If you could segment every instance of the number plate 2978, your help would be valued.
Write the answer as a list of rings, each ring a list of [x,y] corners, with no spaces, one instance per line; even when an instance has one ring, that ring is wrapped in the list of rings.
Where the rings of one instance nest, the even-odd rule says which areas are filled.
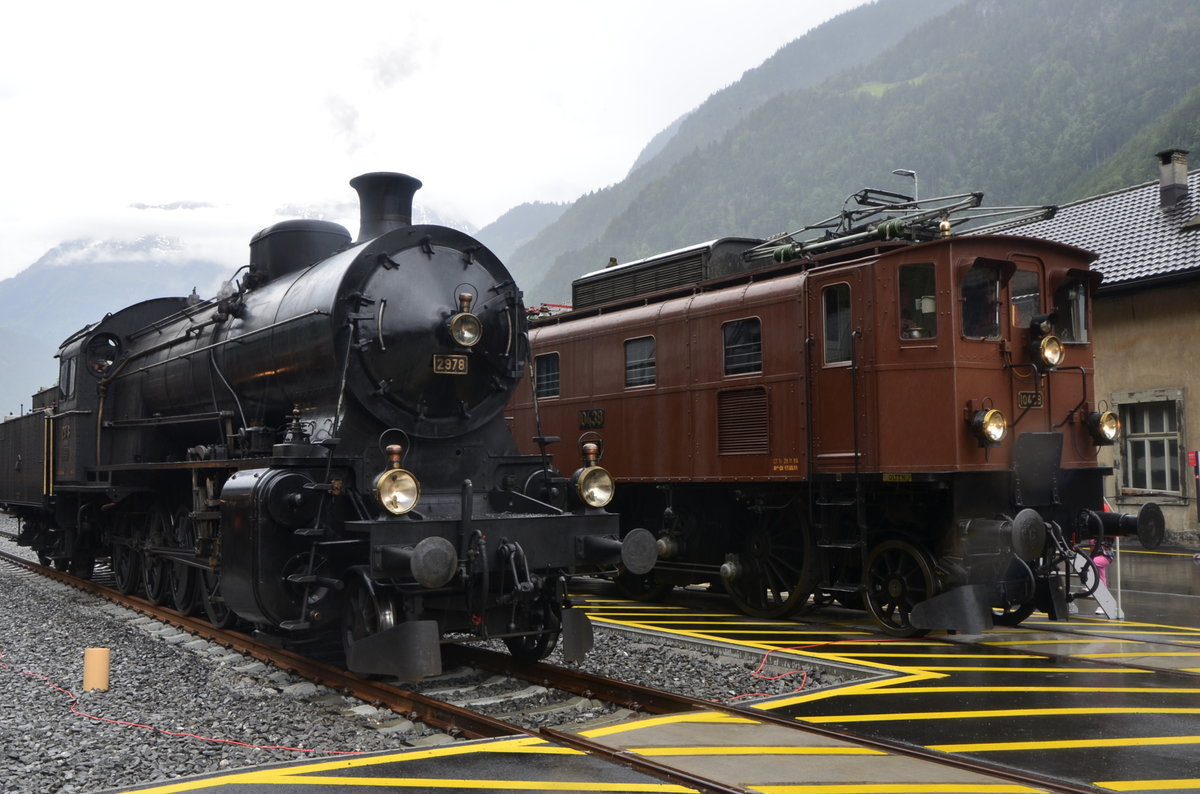
[[[434,354],[433,359],[433,371],[439,374],[460,375],[464,375],[468,373],[468,361],[467,357],[463,355],[441,354]]]

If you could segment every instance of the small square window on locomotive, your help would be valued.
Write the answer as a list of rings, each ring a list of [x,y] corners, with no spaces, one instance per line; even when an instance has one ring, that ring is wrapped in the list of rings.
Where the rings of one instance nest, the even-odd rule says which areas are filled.
[[[934,264],[903,265],[899,269],[899,280],[900,336],[904,339],[918,339],[931,338],[937,336],[936,285]]]
[[[1025,270],[1017,270],[1013,275],[1010,281],[1010,289],[1013,326],[1017,328],[1028,328],[1034,317],[1042,313],[1041,306],[1040,276],[1037,272]]]
[[[629,340],[625,342],[625,383],[626,387],[654,385],[656,381],[656,349],[654,337],[648,336]]]
[[[762,372],[762,348],[761,325],[759,318],[748,318],[727,323],[723,327],[724,351],[724,375],[731,375]]]

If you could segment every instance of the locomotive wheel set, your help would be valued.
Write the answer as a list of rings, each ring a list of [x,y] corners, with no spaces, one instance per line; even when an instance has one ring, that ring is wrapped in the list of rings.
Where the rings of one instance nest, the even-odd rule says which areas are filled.
[[[980,210],[981,193],[918,202],[884,191],[862,190],[839,216],[772,241],[726,238],[590,273],[573,282],[573,310],[531,321],[537,396],[514,401],[516,438],[577,430],[591,436],[621,481],[613,505],[625,534],[647,528],[657,536],[658,562],[649,574],[623,570],[616,580],[631,597],[658,599],[673,586],[705,583],[722,590],[748,615],[779,618],[828,601],[866,609],[882,631],[910,637],[935,628],[979,632],[997,623],[1015,625],[1037,609],[1065,619],[1075,567],[1071,541],[1136,533],[1150,549],[1164,537],[1162,511],[1149,502],[1135,516],[1105,512],[1099,450],[1117,439],[1120,421],[1095,399],[1090,310],[1100,274],[1088,270],[1094,254],[1049,241],[1001,234],[953,235],[954,226],[1023,209]]]
[[[564,477],[543,454],[520,455],[502,413],[528,365],[527,320],[519,291],[502,263],[477,240],[449,228],[411,224],[412,199],[421,182],[405,175],[376,173],[351,180],[360,197],[361,229],[356,242],[342,226],[324,221],[284,221],[261,231],[250,243],[250,265],[214,299],[162,298],[128,306],[84,328],[61,344],[59,383],[34,396],[34,411],[0,424],[0,505],[21,519],[19,541],[56,566],[87,577],[98,560],[109,560],[118,587],[189,613],[203,610],[218,625],[241,620],[294,645],[322,646],[339,636],[350,669],[414,679],[439,672],[441,643],[500,637],[519,657],[541,658],[562,638],[567,657],[578,658],[591,646],[590,624],[567,598],[568,580],[579,571],[649,573],[655,559],[655,541],[647,531],[618,540],[618,518],[604,509],[613,492],[612,478],[584,445],[579,471]]]

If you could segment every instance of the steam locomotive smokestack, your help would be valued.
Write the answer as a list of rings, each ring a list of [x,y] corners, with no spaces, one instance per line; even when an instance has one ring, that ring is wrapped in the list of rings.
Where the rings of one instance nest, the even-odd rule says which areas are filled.
[[[412,207],[414,194],[422,185],[421,181],[405,174],[386,172],[375,172],[361,175],[351,180],[350,184],[360,195],[360,228],[357,242],[362,242],[399,228],[412,225]]]

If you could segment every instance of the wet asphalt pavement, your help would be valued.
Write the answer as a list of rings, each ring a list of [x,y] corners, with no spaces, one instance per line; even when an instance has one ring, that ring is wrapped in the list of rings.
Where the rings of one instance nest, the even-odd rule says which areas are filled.
[[[1164,546],[1152,551],[1144,551],[1137,542],[1122,541],[1116,560],[1108,569],[1109,589],[1118,600],[1127,620],[1200,628],[1200,559],[1195,559],[1196,549]],[[1091,601],[1081,600],[1080,609],[1089,611]]]

